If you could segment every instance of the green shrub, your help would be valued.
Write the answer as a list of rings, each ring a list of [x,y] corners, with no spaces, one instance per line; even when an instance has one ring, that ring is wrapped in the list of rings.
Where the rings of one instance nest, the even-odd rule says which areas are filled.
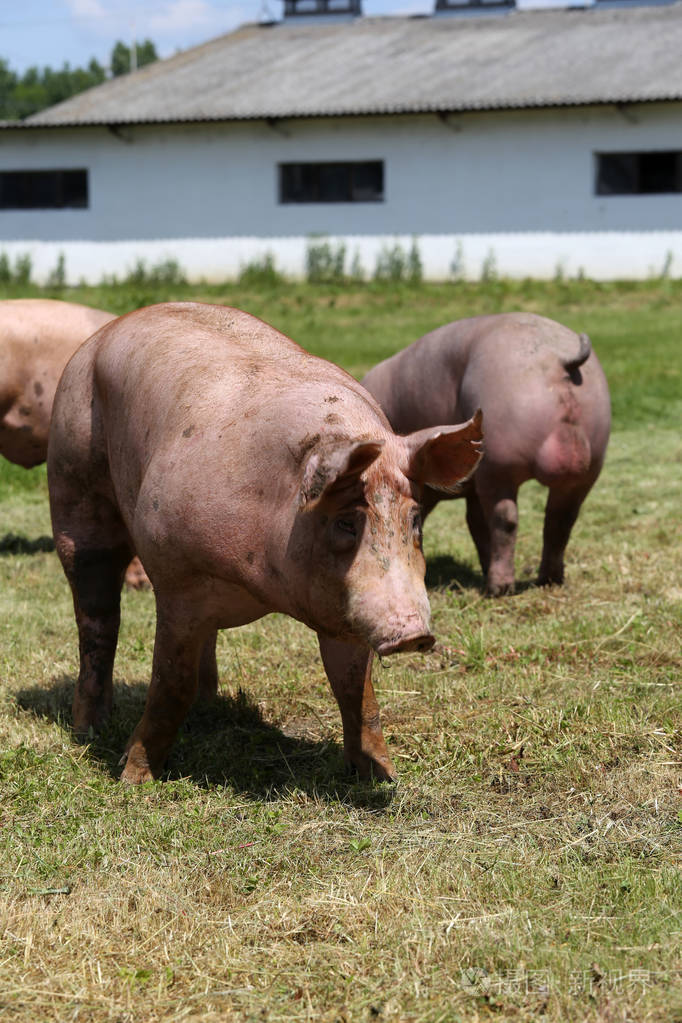
[[[358,249],[356,249],[354,253],[350,268],[349,275],[351,281],[358,283],[364,281],[365,277],[365,272]]]
[[[453,280],[459,280],[464,278],[465,272],[465,268],[463,246],[461,241],[458,241],[449,267],[450,275]]]
[[[400,243],[382,246],[377,258],[374,274],[374,280],[395,283],[406,281],[410,283],[420,283],[423,278],[423,266],[416,237],[412,242],[410,249],[406,252]]]
[[[406,276],[408,281],[413,284],[422,282],[423,276],[423,266],[416,238],[413,238],[411,246],[407,257]]]
[[[381,281],[399,282],[403,280],[407,266],[407,259],[404,250],[398,242],[391,246],[383,245],[377,258],[374,274],[374,280]]]
[[[12,282],[21,286],[25,286],[30,283],[32,268],[32,260],[30,254],[26,253],[16,258],[12,275]]]
[[[274,255],[269,251],[262,256],[248,263],[241,268],[238,279],[239,284],[251,287],[266,286],[274,286],[283,282],[283,276],[276,268]]]
[[[46,284],[47,288],[61,289],[65,287],[66,283],[65,256],[63,252],[60,252],[55,267],[48,276]]]
[[[346,246],[342,243],[334,246],[327,239],[315,241],[309,240],[306,251],[306,278],[309,283],[341,283],[344,279],[344,270],[346,251]]]
[[[184,272],[177,261],[173,259],[162,260],[148,267],[144,259],[138,259],[134,266],[124,279],[123,283],[135,286],[165,286],[170,287],[181,286],[187,283]]]
[[[495,281],[498,277],[497,262],[495,253],[493,249],[489,249],[487,254],[483,261],[481,271],[481,281],[486,282]]]
[[[660,278],[665,281],[671,277],[671,270],[674,260],[674,254],[671,250],[667,250],[663,265],[660,274]]]

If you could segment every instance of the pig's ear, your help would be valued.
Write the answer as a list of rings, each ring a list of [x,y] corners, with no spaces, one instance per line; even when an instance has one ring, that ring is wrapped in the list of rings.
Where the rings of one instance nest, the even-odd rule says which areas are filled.
[[[384,439],[370,440],[353,440],[349,439],[326,445],[313,451],[306,462],[299,497],[299,508],[318,502],[323,495],[329,495],[332,491],[346,488],[358,480],[363,471],[379,456],[384,443]]]
[[[480,408],[468,422],[459,425],[434,427],[410,434],[402,438],[405,444],[407,466],[402,470],[409,479],[447,493],[456,493],[464,481],[473,473],[483,455],[482,436],[482,413]]]

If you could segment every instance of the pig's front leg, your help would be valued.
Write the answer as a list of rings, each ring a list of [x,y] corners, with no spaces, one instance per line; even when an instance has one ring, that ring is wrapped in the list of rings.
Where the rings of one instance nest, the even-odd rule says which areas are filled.
[[[340,709],[343,726],[345,760],[355,768],[361,777],[374,777],[380,780],[395,780],[396,774],[387,750],[381,727],[379,710],[371,680],[373,653],[370,648],[343,642],[318,634],[320,650],[325,670]]]
[[[483,575],[487,580],[490,564],[490,533],[480,500],[476,492],[472,490],[466,497],[466,519],[469,530],[477,550]]]
[[[514,558],[518,521],[517,495],[518,489],[516,485],[510,483],[489,487],[477,479],[477,491],[482,511],[488,526],[490,547],[486,583],[486,592],[493,597],[513,593],[515,585]]]
[[[217,631],[213,631],[205,641],[202,649],[199,666],[198,701],[202,703],[209,703],[217,697],[219,681],[216,654]]]
[[[157,778],[163,769],[171,745],[197,694],[199,665],[204,642],[209,637],[187,613],[186,608],[180,607],[171,612],[161,607],[157,600],[157,625],[151,682],[143,715],[128,742],[124,756],[125,766],[120,779],[131,784],[138,784]]]

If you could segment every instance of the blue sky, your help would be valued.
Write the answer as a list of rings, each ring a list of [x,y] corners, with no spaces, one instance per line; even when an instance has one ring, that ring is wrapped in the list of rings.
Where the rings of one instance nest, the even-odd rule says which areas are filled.
[[[93,56],[105,65],[115,40],[152,38],[161,56],[167,56],[230,30],[243,22],[258,21],[263,11],[269,11],[271,17],[281,18],[282,0],[23,0],[19,3],[0,0],[0,54],[14,70],[22,71],[31,65],[59,67],[67,60],[72,66],[84,66]],[[434,0],[364,0],[363,11],[366,15],[400,14],[431,11]]]
[[[14,70],[22,71],[31,65],[61,67],[67,61],[73,66],[83,66],[94,56],[105,66],[115,41],[152,38],[161,57],[165,57],[228,31],[245,22],[260,20],[263,15],[280,19],[283,6],[281,0],[19,0],[0,0],[0,54]],[[435,0],[363,0],[363,14],[370,15],[432,13]],[[518,0],[518,6],[560,6],[569,0]],[[576,0],[588,4],[592,0]]]

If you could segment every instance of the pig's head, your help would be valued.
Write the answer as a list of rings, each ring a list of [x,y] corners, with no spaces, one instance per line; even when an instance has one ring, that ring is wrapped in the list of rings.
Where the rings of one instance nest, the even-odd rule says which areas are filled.
[[[336,438],[313,449],[305,464],[299,495],[299,509],[288,552],[299,567],[298,580],[305,573],[305,618],[314,629],[340,639],[368,644],[380,655],[412,650],[429,650],[434,641],[429,625],[430,611],[424,583],[425,563],[422,551],[420,500],[424,485],[451,492],[473,472],[481,456],[482,416],[479,411],[467,424],[430,428],[403,437],[381,430],[376,437]]]

